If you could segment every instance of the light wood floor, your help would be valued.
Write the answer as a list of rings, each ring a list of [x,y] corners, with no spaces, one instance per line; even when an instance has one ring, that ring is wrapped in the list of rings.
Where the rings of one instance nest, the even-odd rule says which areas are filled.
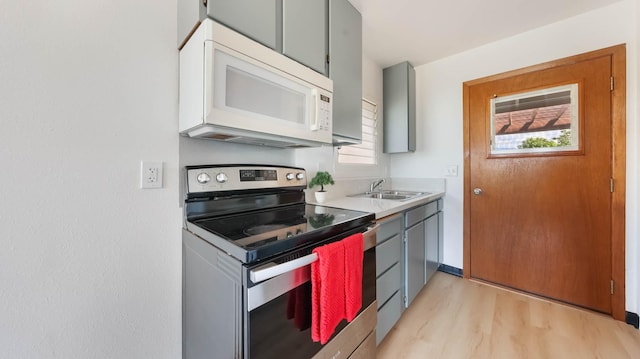
[[[532,297],[438,272],[416,298],[378,348],[377,359],[428,358],[448,359],[487,358],[495,359],[546,358],[604,358],[609,359],[640,358],[640,331],[625,323],[600,314]]]

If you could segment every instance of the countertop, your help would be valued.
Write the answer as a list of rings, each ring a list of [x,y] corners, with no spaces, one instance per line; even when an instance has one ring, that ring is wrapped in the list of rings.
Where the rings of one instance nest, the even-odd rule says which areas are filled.
[[[407,200],[401,201],[396,200],[350,197],[347,196],[330,199],[321,204],[319,203],[312,203],[318,205],[368,212],[374,212],[376,220],[405,210],[414,207],[436,200],[443,197],[446,192],[440,191],[425,191],[430,193]]]

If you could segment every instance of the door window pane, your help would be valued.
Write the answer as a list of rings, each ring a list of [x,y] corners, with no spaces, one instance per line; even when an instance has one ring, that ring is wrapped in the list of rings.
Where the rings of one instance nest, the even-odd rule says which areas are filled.
[[[578,84],[572,84],[518,94],[494,98],[490,100],[491,112],[491,135],[490,154],[508,154],[574,151],[579,150],[578,101]]]

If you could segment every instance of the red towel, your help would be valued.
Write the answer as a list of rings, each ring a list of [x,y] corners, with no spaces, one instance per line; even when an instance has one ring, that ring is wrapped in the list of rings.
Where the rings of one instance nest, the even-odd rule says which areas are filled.
[[[323,344],[327,343],[342,319],[353,320],[362,306],[362,273],[363,251],[363,237],[360,232],[343,240],[319,247],[312,251],[318,255],[318,260],[311,265],[312,300],[312,318],[311,323],[312,340]]]
[[[358,233],[347,238],[342,241],[344,245],[345,253],[345,312],[345,318],[350,322],[356,317],[362,306],[362,290],[363,260],[364,255],[363,251],[364,247],[362,234]]]
[[[325,344],[331,336],[339,323],[344,317],[345,310],[344,291],[345,275],[344,266],[344,246],[342,242],[338,241],[314,249],[312,252],[318,254],[318,260],[312,263],[311,268],[312,298],[312,340],[316,342],[320,341],[321,344]]]

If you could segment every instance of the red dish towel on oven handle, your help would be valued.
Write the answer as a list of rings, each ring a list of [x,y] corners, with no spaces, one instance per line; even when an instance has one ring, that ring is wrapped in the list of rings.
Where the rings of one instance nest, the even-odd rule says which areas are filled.
[[[356,317],[362,306],[362,285],[364,249],[364,239],[362,233],[358,233],[348,237],[342,241],[344,245],[345,253],[345,318],[350,322]]]
[[[318,255],[318,260],[311,265],[312,300],[312,340],[322,344],[326,344],[340,322],[344,317],[349,321],[354,319],[362,305],[362,271],[363,249],[363,235],[359,233],[340,241],[319,247],[312,251]]]

